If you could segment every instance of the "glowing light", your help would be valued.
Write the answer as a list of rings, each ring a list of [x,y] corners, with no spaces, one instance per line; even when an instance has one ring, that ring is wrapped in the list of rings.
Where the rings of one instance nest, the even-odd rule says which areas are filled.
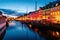
[[[56,32],[57,36],[59,36],[59,32]]]
[[[55,36],[55,32],[53,32],[53,36]]]
[[[55,18],[58,22],[60,19],[60,15],[56,15]]]
[[[46,19],[44,15],[42,19]]]
[[[16,20],[29,20],[29,21],[32,21],[32,20],[35,21],[35,20],[38,20],[39,21],[39,20],[45,19],[48,20],[48,22],[52,22],[52,23],[60,23],[60,10],[56,8],[60,8],[60,6],[57,6],[48,10],[48,11],[46,10],[44,11],[44,10],[39,10],[39,11],[37,11],[37,13],[36,12],[33,12],[30,15],[22,16],[23,17],[17,18]],[[49,10],[53,10],[51,12]],[[44,14],[47,14],[47,15],[44,15]],[[47,13],[49,13],[48,15]],[[46,13],[45,12],[46,11]]]
[[[29,27],[32,28],[32,26],[33,25],[29,24]]]
[[[58,4],[57,2],[56,6],[60,5]]]

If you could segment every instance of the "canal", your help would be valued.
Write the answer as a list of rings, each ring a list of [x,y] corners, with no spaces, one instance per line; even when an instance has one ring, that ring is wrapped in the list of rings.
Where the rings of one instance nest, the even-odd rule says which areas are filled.
[[[28,28],[26,24],[22,24],[21,22],[16,21],[12,21],[11,23],[10,21],[8,28],[7,28],[5,36],[3,40],[46,40],[44,38],[38,35],[39,34],[35,32]]]

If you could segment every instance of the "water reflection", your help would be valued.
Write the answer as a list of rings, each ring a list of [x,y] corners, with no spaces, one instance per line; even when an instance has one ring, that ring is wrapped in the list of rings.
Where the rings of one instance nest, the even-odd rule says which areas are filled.
[[[9,25],[8,30],[7,28],[5,36],[3,40],[44,40],[44,38],[40,36],[36,33],[27,27],[27,25],[23,24],[20,22],[13,21],[13,24],[11,25]],[[14,24],[16,25],[13,25]]]

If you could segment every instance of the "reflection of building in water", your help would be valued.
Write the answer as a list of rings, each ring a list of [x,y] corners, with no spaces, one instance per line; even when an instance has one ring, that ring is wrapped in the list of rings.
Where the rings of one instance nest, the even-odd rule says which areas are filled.
[[[27,24],[29,27],[30,28],[35,31],[39,33],[41,35],[45,37],[46,37],[47,40],[60,40],[60,30],[59,32],[60,28],[60,1],[56,0],[58,1],[51,2],[47,5],[43,7],[40,7],[40,9],[33,12],[30,12],[30,13],[23,16],[21,16],[15,19],[15,20],[22,21],[22,22]]]

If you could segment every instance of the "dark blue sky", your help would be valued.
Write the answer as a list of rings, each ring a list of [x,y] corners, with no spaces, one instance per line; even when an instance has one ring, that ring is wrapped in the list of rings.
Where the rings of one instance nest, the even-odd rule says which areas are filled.
[[[16,11],[22,12],[26,12],[26,9],[28,9],[28,13],[30,11],[34,11],[35,9],[35,1],[37,1],[37,5],[39,9],[40,6],[45,6],[43,5],[50,3],[48,2],[56,1],[54,0],[0,0],[0,8],[7,9],[18,10]]]

